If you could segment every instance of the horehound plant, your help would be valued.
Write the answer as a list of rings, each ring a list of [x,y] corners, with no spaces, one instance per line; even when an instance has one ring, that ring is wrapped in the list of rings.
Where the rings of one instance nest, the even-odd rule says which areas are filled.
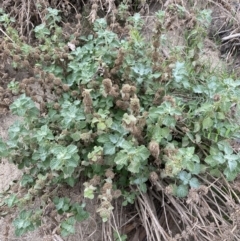
[[[18,68],[29,68],[32,76],[23,80],[19,85],[10,83],[9,90],[23,94],[10,107],[11,112],[22,118],[9,128],[9,140],[0,142],[0,155],[16,165],[24,173],[20,181],[4,193],[3,209],[17,207],[20,211],[19,216],[13,222],[16,229],[16,235],[20,235],[37,227],[46,225],[43,220],[46,215],[58,220],[45,231],[66,236],[73,233],[75,222],[85,220],[89,215],[84,209],[85,203],[73,202],[70,198],[58,192],[66,186],[72,190],[79,182],[84,188],[83,197],[90,199],[98,197],[99,205],[96,211],[105,223],[111,225],[116,232],[106,231],[105,240],[121,240],[127,239],[118,231],[113,212],[113,200],[122,198],[124,205],[135,204],[145,229],[147,240],[213,240],[208,227],[215,231],[213,238],[227,235],[224,228],[236,224],[230,213],[238,206],[238,197],[228,183],[237,177],[240,170],[239,155],[229,143],[234,138],[239,138],[238,107],[240,82],[229,77],[224,73],[215,72],[199,60],[207,25],[210,20],[210,12],[206,10],[190,13],[184,5],[171,3],[165,10],[157,12],[155,29],[152,41],[146,42],[141,34],[143,23],[140,13],[133,15],[125,21],[126,26],[117,31],[129,30],[128,36],[123,39],[109,28],[106,19],[95,19],[92,34],[83,37],[80,32],[82,15],[75,16],[79,25],[75,33],[66,37],[60,26],[60,19],[56,10],[50,8],[44,23],[34,28],[35,35],[39,42],[38,47],[30,46],[18,37],[18,32],[11,28],[10,23],[6,23],[6,37],[1,45],[3,62],[12,57],[14,66]],[[164,35],[172,25],[173,18],[186,26],[184,46],[171,48],[166,56],[161,49],[164,45]],[[37,196],[42,201],[38,208],[31,206]],[[237,232],[234,225],[232,229],[233,238],[237,238]],[[195,235],[197,227],[199,236]]]

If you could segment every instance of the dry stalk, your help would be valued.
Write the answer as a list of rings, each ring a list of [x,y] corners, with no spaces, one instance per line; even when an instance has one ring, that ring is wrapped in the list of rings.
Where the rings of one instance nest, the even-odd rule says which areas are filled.
[[[162,227],[159,223],[156,212],[154,205],[151,201],[148,194],[144,194],[140,192],[140,194],[138,197],[138,203],[140,207],[140,208],[139,212],[144,211],[145,216],[144,214],[143,218],[145,218],[141,221],[147,222],[144,226],[145,229],[147,234],[147,240],[151,241],[152,240],[162,240],[161,237],[163,237],[165,241],[170,239],[170,237]]]
[[[239,200],[238,196],[231,186],[224,177],[219,178],[207,177],[200,177],[203,184],[199,189],[191,189],[187,199],[180,199],[175,197],[170,193],[166,191],[167,184],[159,182],[153,184],[154,188],[149,190],[147,194],[140,193],[136,204],[136,208],[146,233],[146,239],[151,241],[156,240],[161,240],[165,241],[182,239],[183,240],[206,241],[229,240],[240,240],[240,234],[238,231],[238,219],[233,219],[233,215],[237,216],[239,208]]]

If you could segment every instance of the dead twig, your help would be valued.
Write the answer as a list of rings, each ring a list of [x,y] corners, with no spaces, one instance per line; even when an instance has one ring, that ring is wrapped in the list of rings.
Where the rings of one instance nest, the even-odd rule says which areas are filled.
[[[240,37],[240,33],[236,33],[238,34],[233,34],[222,38],[222,42],[225,41],[235,38]]]

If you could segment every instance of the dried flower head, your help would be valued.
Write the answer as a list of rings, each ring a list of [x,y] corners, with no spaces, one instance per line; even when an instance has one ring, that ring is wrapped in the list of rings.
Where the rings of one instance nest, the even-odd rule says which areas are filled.
[[[107,169],[105,173],[105,176],[108,178],[113,179],[115,175],[115,174],[111,169]]]
[[[137,89],[135,86],[131,86],[131,93],[134,94],[136,93]]]
[[[79,20],[80,18],[81,20],[81,14],[77,13],[79,14],[76,14],[75,18]]]
[[[159,55],[157,51],[154,51],[152,55],[153,62],[156,63],[158,61]]]
[[[36,80],[34,77],[30,77],[29,79],[29,83],[32,84],[34,84]]]
[[[25,90],[26,86],[24,83],[20,83],[19,86],[20,91],[21,90]],[[1,91],[0,90],[0,92],[1,92]]]
[[[112,68],[110,72],[112,74],[110,75],[115,75],[117,73],[118,69],[119,68],[113,67],[115,68]]]
[[[129,101],[130,99],[130,94],[128,93],[123,93],[122,91],[121,95],[122,93],[122,100],[125,101]]]
[[[102,83],[104,87],[104,90],[107,96],[109,94],[112,88],[112,83],[111,79],[107,78],[103,80]]]
[[[152,140],[149,144],[148,148],[152,156],[156,159],[160,158],[159,157],[160,151],[159,144],[154,140]]]
[[[113,198],[115,198],[115,199],[119,198],[122,194],[121,190],[117,189],[118,190],[114,190],[113,193]]]
[[[92,3],[92,9],[97,10],[98,8],[98,4],[94,3],[93,5]]]
[[[75,90],[71,92],[71,95],[74,97],[78,96],[79,92],[78,94],[78,91]]]
[[[55,91],[56,94],[58,95],[62,94],[63,90],[61,88],[57,88]]]
[[[160,42],[159,38],[155,39],[153,42],[153,46],[155,49],[159,48],[160,44]]]
[[[28,60],[24,60],[22,63],[22,66],[26,68],[30,66],[29,61]]]
[[[118,88],[114,87],[113,87],[109,93],[109,95],[115,98],[117,98],[119,95]]]
[[[45,112],[46,110],[46,104],[43,102],[40,103],[40,108],[41,112]]]
[[[169,186],[166,186],[165,190],[166,194],[173,194],[174,192],[172,185],[167,185]]]
[[[103,185],[101,193],[103,194],[107,192],[108,190],[112,190],[112,183],[111,182],[107,182]]]
[[[85,133],[81,133],[80,135],[80,139],[84,141],[85,142],[89,142],[91,139],[92,133],[91,132],[87,132]]]
[[[56,102],[57,103],[54,103],[53,107],[55,110],[59,110],[60,108],[60,104]]]
[[[92,179],[89,181],[90,185],[96,186],[100,184],[101,179],[100,176],[96,175],[94,175]]]
[[[35,102],[39,103],[40,102],[38,97],[35,95],[36,96],[32,96],[31,99]]]
[[[213,98],[214,101],[216,102],[220,100],[221,98],[222,97],[218,94],[215,94]]]
[[[117,100],[116,102],[116,106],[123,110],[127,110],[129,106],[129,102],[124,101],[120,100]]]
[[[163,101],[167,101],[170,102],[173,107],[175,107],[176,106],[175,101],[175,99],[171,96],[167,95],[163,97]]]
[[[201,185],[198,189],[198,193],[201,195],[207,195],[209,188],[207,186]]]
[[[130,93],[131,91],[131,86],[128,84],[124,84],[122,87],[122,93],[127,94],[125,93]]]
[[[90,96],[91,89],[84,89],[84,91],[82,93],[83,98],[84,110],[85,113],[88,114],[92,113],[93,104],[92,101],[91,94]]]
[[[54,85],[58,86],[62,85],[62,82],[60,78],[55,78],[53,81]]]
[[[65,84],[62,86],[62,87],[65,92],[66,92],[70,89],[69,85]]]
[[[130,108],[133,114],[136,116],[139,114],[140,110],[140,101],[137,97],[136,94],[134,97],[130,99]]]
[[[150,173],[149,177],[152,182],[155,183],[159,180],[159,177],[157,173],[153,171],[153,172]]]

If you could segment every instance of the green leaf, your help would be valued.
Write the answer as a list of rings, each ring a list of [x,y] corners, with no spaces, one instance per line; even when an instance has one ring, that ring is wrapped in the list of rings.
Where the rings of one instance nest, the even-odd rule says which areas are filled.
[[[185,148],[181,148],[179,149],[179,153],[184,156],[184,158],[188,160],[193,159],[194,155],[193,156],[195,149],[195,147],[189,147]]]
[[[160,143],[162,139],[163,138],[167,139],[170,133],[170,129],[166,127],[162,128],[158,125],[155,125],[152,131],[153,132],[152,139],[158,141],[156,142]]]
[[[122,123],[113,122],[111,126],[111,129],[115,131],[116,131],[123,136],[127,134],[128,132],[129,131],[125,130],[121,124]]]
[[[113,134],[109,135],[109,140],[114,144],[116,144],[118,141],[120,136],[116,134]]]
[[[89,216],[90,216],[88,212],[87,212],[83,209],[84,205],[80,205],[77,203],[73,205],[73,211],[75,214],[75,216],[76,220],[80,222],[85,220],[89,218]]]
[[[103,151],[104,155],[114,155],[116,151],[116,150],[115,146],[111,143],[108,142],[104,144],[104,146]]]
[[[49,154],[49,152],[44,148],[46,147],[41,146],[38,150],[34,150],[34,152],[32,156],[32,159],[36,161],[38,160],[45,161]]]
[[[198,163],[200,163],[200,159],[198,155],[194,154],[192,157],[192,161]]]
[[[226,160],[221,152],[217,153],[219,154],[213,155],[212,154],[212,158],[218,163],[221,164],[225,163]]]
[[[182,147],[186,147],[189,146],[189,142],[190,144],[188,136],[186,134],[182,139]]]
[[[76,182],[76,179],[72,177],[69,177],[65,179],[65,180],[69,186],[70,185],[71,187],[75,187],[74,186]]]
[[[38,130],[34,136],[36,137],[39,142],[40,142],[44,139],[53,140],[54,138],[54,137],[51,131],[48,127],[47,125],[43,125],[40,129],[41,130]]]
[[[175,67],[173,70],[173,75],[174,79],[176,82],[180,82],[186,80],[188,76],[188,73],[185,67],[185,63],[184,62],[180,63],[182,62],[176,62]]]
[[[114,241],[127,241],[127,235],[121,235],[116,231],[115,230],[113,234],[114,236]]]
[[[132,181],[132,183],[133,183],[137,185],[139,185],[148,181],[148,178],[144,177],[138,177],[138,178]]]
[[[232,171],[236,170],[237,166],[238,165],[236,160],[228,160],[228,166],[230,171]]]
[[[28,184],[32,184],[34,181],[33,177],[31,176],[32,175],[24,174],[21,179],[21,182],[20,182],[22,186],[26,186]]]
[[[136,148],[137,157],[138,156],[142,159],[139,159],[143,161],[147,160],[150,155],[150,152],[147,147],[146,147],[142,145]]]
[[[191,173],[187,173],[186,171],[181,171],[178,175],[179,179],[183,182],[184,185],[187,185],[188,184],[190,179],[191,179]]]
[[[204,119],[202,124],[203,128],[202,126],[203,130],[211,128],[213,126],[213,122],[211,118],[209,117],[208,117]]]
[[[189,183],[190,187],[194,188],[198,188],[200,185],[199,180],[196,178],[194,177],[190,179]]]
[[[205,88],[204,87],[203,85],[196,85],[192,87],[194,88],[193,89],[194,93],[198,93],[199,94],[203,93]]]
[[[137,121],[136,117],[134,115],[130,115],[126,113],[123,115],[122,121],[128,125],[131,123],[136,123]]]
[[[215,177],[220,177],[222,175],[221,171],[217,168],[212,169],[210,170],[210,174]]]
[[[97,128],[98,130],[102,130],[102,131],[106,129],[107,127],[105,123],[104,122],[101,122],[97,123]]]
[[[230,143],[226,141],[222,141],[217,143],[219,150],[224,151],[225,154],[227,155],[231,155],[233,153],[233,149],[230,144]]]
[[[220,120],[225,120],[225,118],[226,118],[224,113],[220,112],[217,113],[217,118]]]
[[[44,35],[48,35],[50,34],[50,30],[46,28],[46,27],[45,23],[43,23],[35,27],[34,31],[36,34],[37,38],[43,38],[46,36]]]
[[[197,134],[195,136],[195,143],[197,143],[197,144],[201,142],[201,135]]]
[[[211,156],[208,156],[203,160],[212,167],[215,167],[219,164],[218,161],[213,158],[213,156],[209,155]]]
[[[81,138],[81,132],[76,132],[70,135],[73,140],[75,141],[79,141]]]
[[[194,163],[193,168],[192,169],[188,169],[191,173],[197,175],[202,171],[202,167],[200,163]]]
[[[194,133],[199,132],[199,131],[201,127],[200,123],[199,122],[195,122],[194,125],[194,130],[193,131]]]
[[[177,197],[178,197],[182,198],[187,196],[188,192],[189,192],[188,187],[187,185],[180,185],[178,186],[177,187],[176,193]]]
[[[147,186],[146,183],[141,183],[139,186],[139,187],[141,191],[141,192],[146,193],[148,189],[147,190]]]
[[[10,154],[8,150],[7,146],[0,137],[0,157],[6,157]]]
[[[50,168],[53,170],[60,170],[61,169],[63,164],[62,165],[62,160],[61,159],[53,158],[50,162]]]
[[[213,107],[212,103],[205,103],[205,102],[201,104],[201,107],[197,108],[194,112],[195,115],[198,115],[203,112],[203,113],[207,112],[213,108]]]
[[[119,152],[118,152],[114,160],[114,161],[117,165],[118,166],[118,170],[120,170],[123,166],[127,166],[128,164],[129,157],[127,153],[126,153],[122,150]]]
[[[22,134],[23,130],[22,127],[22,123],[19,121],[15,121],[14,124],[11,125],[8,130],[8,134],[11,139],[15,139],[19,137],[20,131]]]
[[[78,149],[77,146],[73,145],[69,145],[68,147],[67,145],[67,153],[72,156],[73,154],[77,153]]]
[[[10,110],[11,110],[13,114],[20,116],[28,116],[32,118],[36,118],[39,114],[39,110],[36,108],[35,104],[30,97],[26,97],[26,95],[24,94],[22,95],[10,105]]]
[[[176,124],[176,121],[174,117],[170,116],[165,116],[163,120],[162,119],[162,124],[166,125],[167,127],[174,128]]]
[[[28,211],[25,210],[21,211],[19,215],[13,222],[13,224],[15,228],[15,232],[16,236],[20,236],[25,233],[29,231],[33,231],[34,230],[34,226],[30,219],[32,215],[32,211]]]
[[[105,134],[103,134],[99,136],[97,140],[99,143],[105,143],[109,142],[109,135]]]
[[[158,125],[157,125],[153,128],[153,132],[152,139],[158,142],[159,144],[161,142],[162,138],[161,131],[161,127]]]
[[[13,207],[18,201],[17,195],[15,194],[11,194],[9,197],[4,200],[4,201],[8,206],[9,207]]]
[[[133,173],[139,173],[140,171],[141,165],[141,161],[137,159],[138,160],[132,160],[129,165],[128,168],[129,171]]]
[[[71,176],[74,172],[74,170],[75,168],[68,165],[64,166],[62,169],[63,174],[64,172],[64,179],[66,179],[70,177],[71,177]]]
[[[60,210],[65,212],[69,210],[70,206],[70,199],[65,197],[64,198],[60,198],[56,197],[53,200],[53,201],[57,210],[60,211]]]
[[[225,175],[228,181],[232,181],[237,177],[238,173],[239,172],[235,170],[233,171],[232,172],[228,166],[224,171],[224,175]]]
[[[67,235],[74,234],[75,232],[75,225],[76,221],[74,217],[71,217],[62,222],[60,226],[61,228],[61,235],[64,237],[69,236]]]
[[[133,146],[132,142],[126,140],[122,138],[121,138],[119,142],[118,141],[117,146],[127,151],[131,150],[133,147]]]
[[[86,198],[93,199],[94,197],[94,192],[96,189],[97,188],[91,185],[86,187],[85,186],[84,193],[84,197]]]

